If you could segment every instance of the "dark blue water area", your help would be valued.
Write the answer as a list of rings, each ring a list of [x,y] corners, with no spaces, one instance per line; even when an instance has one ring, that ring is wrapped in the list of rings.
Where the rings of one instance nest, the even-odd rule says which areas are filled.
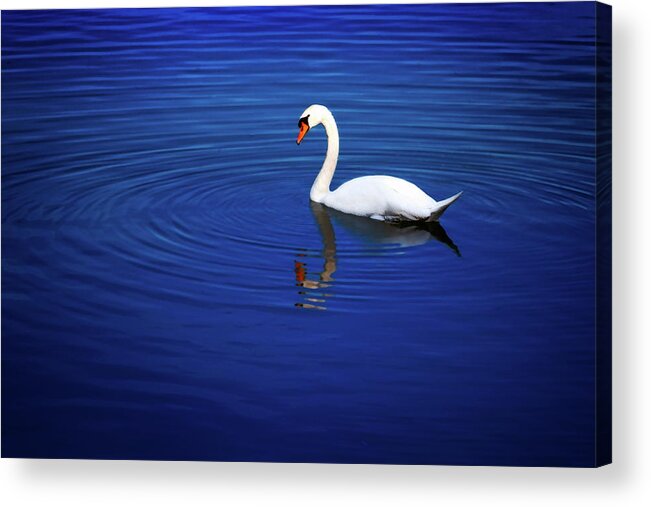
[[[589,466],[594,465],[595,271],[595,4],[569,3],[35,11],[2,12],[2,451],[4,456],[74,458]],[[388,174],[411,180],[438,200],[465,191],[436,228],[401,227],[349,216],[309,203],[309,189],[326,152],[325,132],[315,127],[297,147],[297,120],[311,103],[328,105],[338,122],[342,148],[333,185],[364,174]]]

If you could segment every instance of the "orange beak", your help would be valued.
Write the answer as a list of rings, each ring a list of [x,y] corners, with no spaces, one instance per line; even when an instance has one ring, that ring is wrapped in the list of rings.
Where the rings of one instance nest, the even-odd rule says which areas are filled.
[[[296,143],[297,143],[297,145],[301,143],[302,140],[308,131],[309,130],[309,126],[305,123],[301,123],[299,126],[299,131]]]

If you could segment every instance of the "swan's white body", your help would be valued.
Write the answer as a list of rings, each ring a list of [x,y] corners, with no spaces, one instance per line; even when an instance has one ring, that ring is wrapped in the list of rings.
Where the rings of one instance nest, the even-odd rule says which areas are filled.
[[[384,175],[364,176],[347,181],[332,192],[330,186],[336,167],[339,150],[339,137],[337,127],[333,116],[325,106],[311,105],[302,115],[298,125],[307,123],[307,128],[299,133],[298,144],[309,128],[323,123],[328,139],[328,146],[325,161],[311,188],[310,195],[311,200],[343,212],[355,215],[390,221],[437,221],[446,209],[460,196],[461,192],[447,199],[438,202],[412,183],[400,178]]]

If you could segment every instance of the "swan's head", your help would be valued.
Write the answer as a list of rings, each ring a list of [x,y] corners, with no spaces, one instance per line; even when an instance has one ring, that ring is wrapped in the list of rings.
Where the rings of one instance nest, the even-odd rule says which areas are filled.
[[[333,116],[325,106],[315,104],[308,107],[302,114],[298,122],[299,131],[296,143],[299,144],[310,129],[322,123],[328,117]]]

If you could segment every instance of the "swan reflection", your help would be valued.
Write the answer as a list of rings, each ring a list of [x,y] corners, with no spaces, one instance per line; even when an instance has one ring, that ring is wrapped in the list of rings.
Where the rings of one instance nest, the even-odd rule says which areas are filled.
[[[312,212],[321,235],[323,247],[321,253],[323,263],[318,273],[312,273],[307,270],[306,254],[300,252],[294,262],[294,268],[296,284],[302,289],[298,292],[303,300],[297,303],[296,307],[324,310],[327,298],[331,295],[327,290],[332,286],[337,266],[337,252],[335,231],[333,221],[344,229],[368,243],[379,245],[396,245],[402,247],[410,247],[424,244],[434,239],[442,243],[452,250],[457,256],[461,255],[459,249],[439,222],[411,222],[391,223],[343,213],[314,202],[310,202]]]

